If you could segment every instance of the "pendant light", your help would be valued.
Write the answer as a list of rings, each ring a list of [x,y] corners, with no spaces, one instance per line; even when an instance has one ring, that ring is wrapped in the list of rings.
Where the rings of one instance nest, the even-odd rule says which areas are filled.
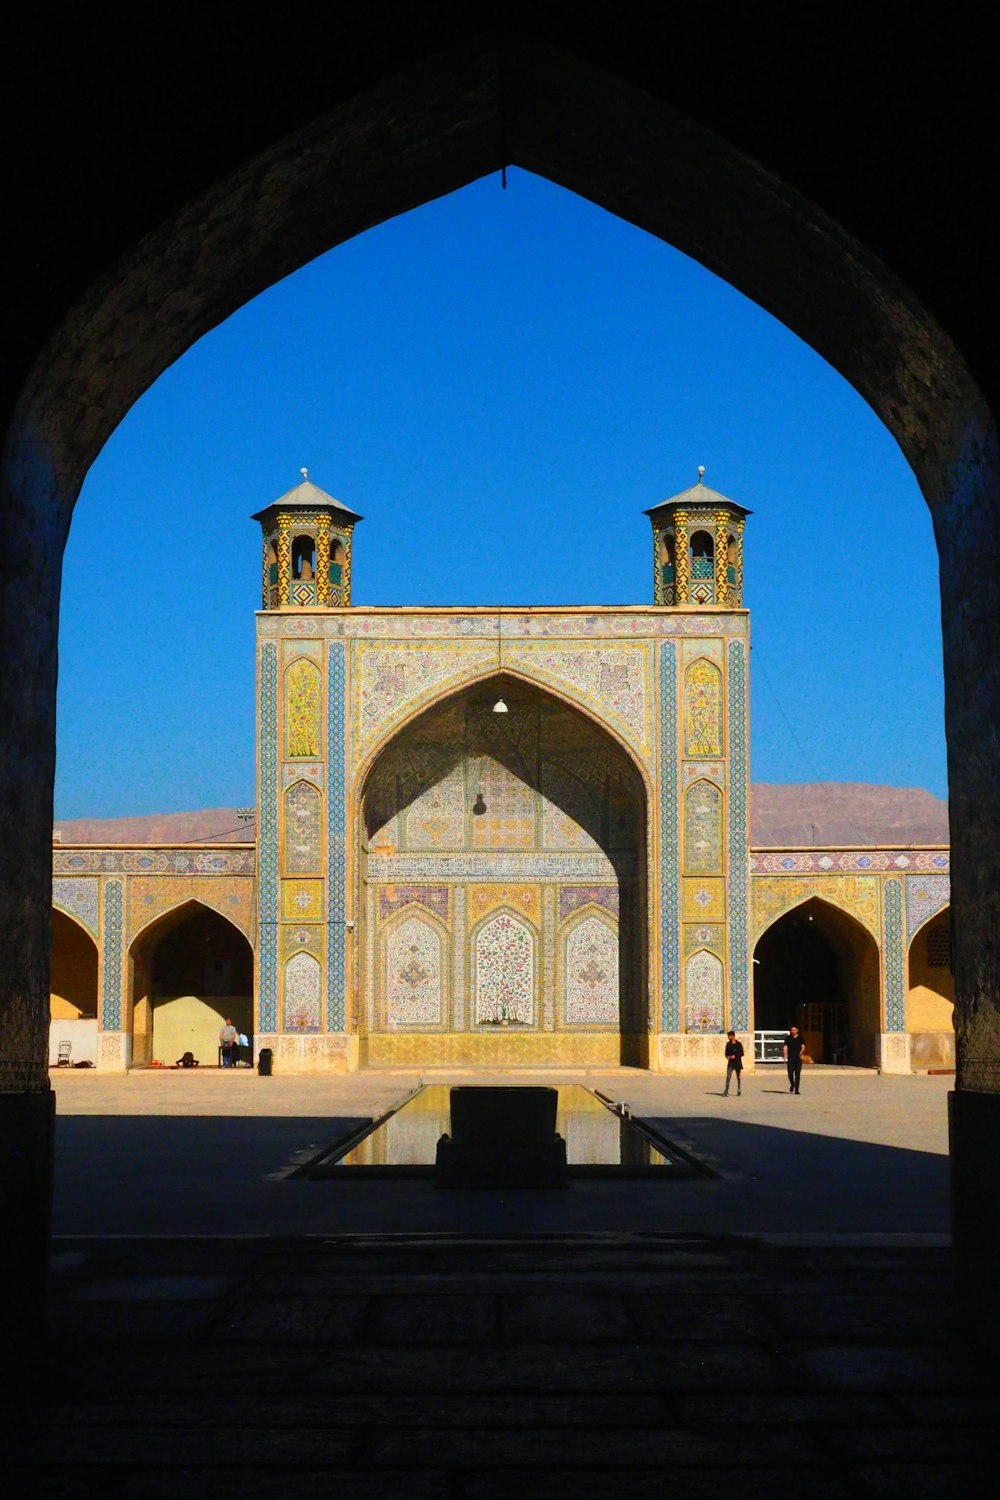
[[[498,676],[502,670],[502,611],[498,608],[497,614],[498,670]],[[500,715],[510,712],[501,694],[493,705],[492,713]]]

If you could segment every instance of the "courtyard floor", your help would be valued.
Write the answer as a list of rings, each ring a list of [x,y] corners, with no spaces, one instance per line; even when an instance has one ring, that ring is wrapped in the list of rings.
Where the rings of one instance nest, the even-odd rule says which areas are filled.
[[[53,1314],[40,1379],[26,1379],[0,1412],[6,1494],[113,1500],[349,1496],[354,1500],[499,1500],[500,1496],[696,1500],[732,1486],[748,1497],[952,1497],[993,1476],[987,1441],[995,1398],[953,1330],[944,1113],[950,1080],[810,1070],[794,1099],[776,1070],[747,1078],[743,1099],[722,1098],[720,1080],[640,1074],[578,1075],[647,1116],[712,1164],[720,1176],[698,1181],[573,1181],[565,1192],[440,1192],[428,1181],[288,1181],[279,1175],[291,1160],[401,1097],[416,1080],[404,1074],[259,1079],[255,1073],[59,1075]]]

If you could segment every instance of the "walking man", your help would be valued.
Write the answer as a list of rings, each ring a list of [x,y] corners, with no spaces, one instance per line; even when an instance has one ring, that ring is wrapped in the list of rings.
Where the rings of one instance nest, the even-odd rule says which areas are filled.
[[[224,1025],[220,1030],[220,1045],[222,1057],[222,1067],[229,1067],[233,1065],[233,1057],[234,1045],[237,1041],[238,1033],[231,1021],[227,1018]]]
[[[736,1037],[735,1031],[730,1030],[727,1035],[727,1041],[725,1052],[727,1067],[724,1096],[728,1096],[731,1082],[735,1076],[737,1097],[741,1096],[741,1078],[743,1066],[744,1049],[743,1045]]]
[[[782,1054],[786,1063],[789,1082],[789,1092],[798,1095],[800,1091],[800,1082],[804,1041],[800,1034],[797,1026],[791,1025],[783,1044]]]

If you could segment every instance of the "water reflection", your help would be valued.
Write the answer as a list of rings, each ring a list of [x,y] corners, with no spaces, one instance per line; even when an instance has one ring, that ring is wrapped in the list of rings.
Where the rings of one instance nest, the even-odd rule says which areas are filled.
[[[569,1167],[669,1168],[675,1165],[630,1122],[611,1110],[592,1093],[579,1085],[558,1086],[557,1119],[556,1129],[566,1142]],[[450,1086],[434,1085],[425,1087],[335,1163],[339,1167],[433,1167],[438,1139],[450,1131]]]

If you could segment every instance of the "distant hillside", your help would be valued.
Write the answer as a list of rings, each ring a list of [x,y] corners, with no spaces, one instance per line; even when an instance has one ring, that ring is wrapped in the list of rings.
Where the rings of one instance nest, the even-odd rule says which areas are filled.
[[[755,784],[751,789],[752,843],[759,846],[786,845],[851,845],[946,844],[949,840],[947,803],[926,791],[856,783],[830,783],[791,785]],[[54,826],[63,843],[135,843],[142,844],[253,841],[256,825],[241,823],[232,807],[129,818],[83,819],[59,822]]]
[[[252,842],[255,837],[255,823],[244,824],[237,816],[236,808],[220,808],[191,812],[180,812],[125,818],[81,819],[56,822],[54,831],[62,843],[103,844],[151,844],[225,842]]]
[[[751,789],[751,842],[758,846],[789,845],[815,846],[841,845],[947,844],[949,840],[948,803],[925,790],[856,783],[824,783],[792,785],[756,784]]]

